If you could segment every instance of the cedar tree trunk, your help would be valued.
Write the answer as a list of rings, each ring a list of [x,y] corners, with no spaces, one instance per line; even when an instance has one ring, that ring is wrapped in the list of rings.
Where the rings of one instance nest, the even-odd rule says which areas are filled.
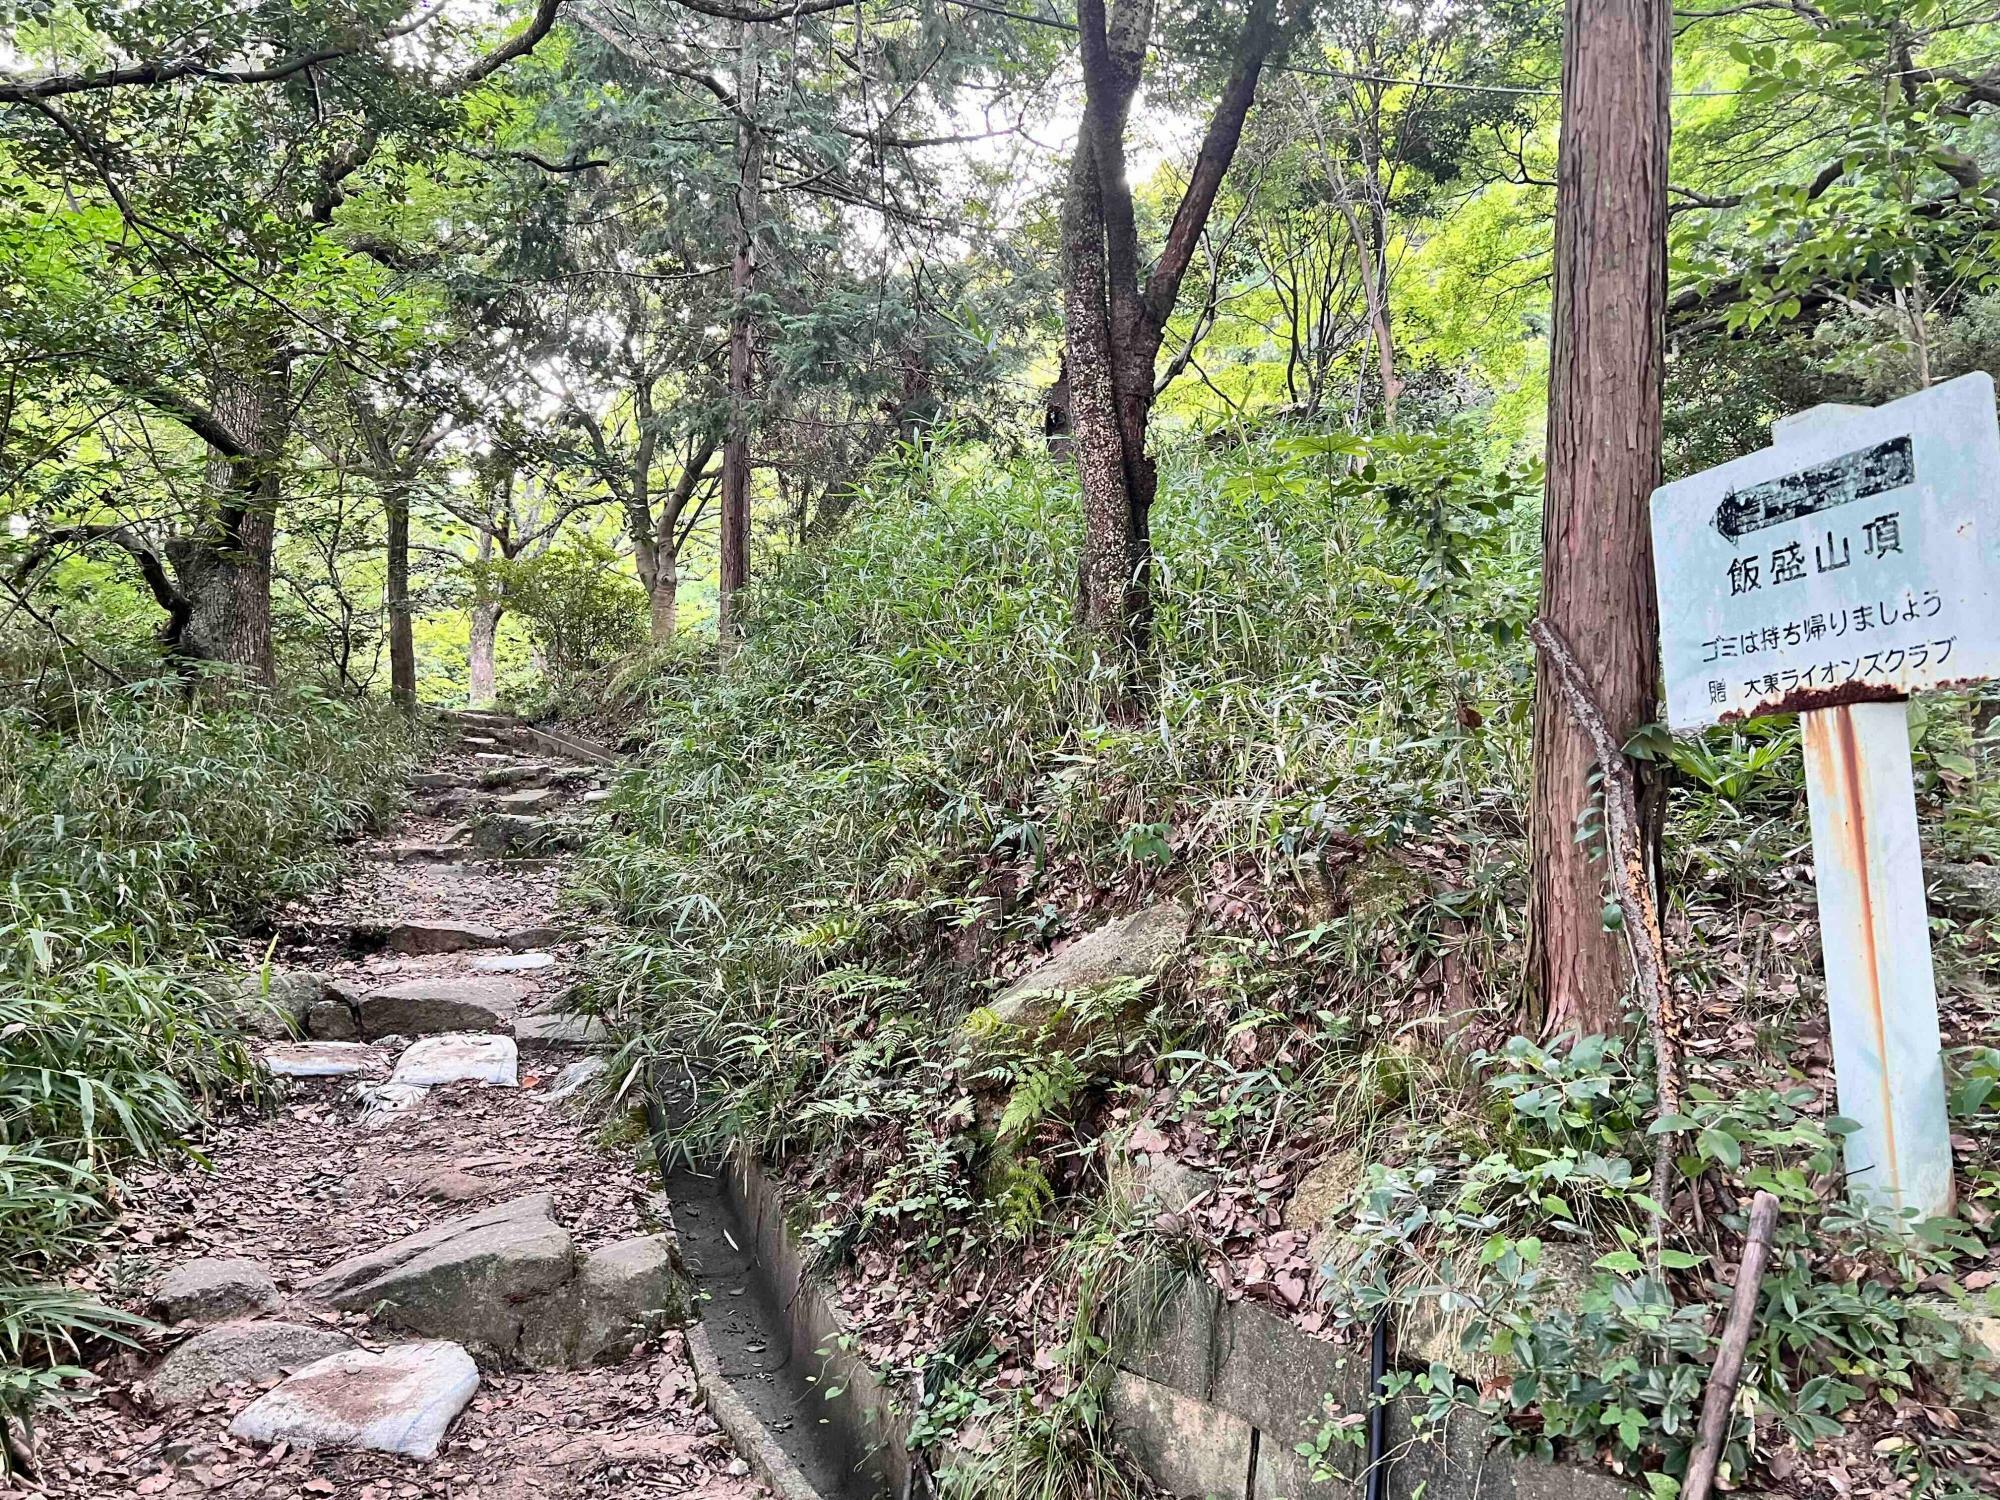
[[[1568,0],[1564,49],[1541,611],[1573,648],[1596,702],[1620,742],[1656,714],[1657,611],[1647,508],[1659,479],[1672,7],[1664,0]],[[1538,670],[1534,713],[1530,907],[1530,1016],[1546,1033],[1611,1030],[1623,1017],[1629,967],[1621,936],[1603,927],[1607,870],[1598,843],[1576,842],[1577,821],[1591,799],[1592,750],[1565,710],[1545,661]]]

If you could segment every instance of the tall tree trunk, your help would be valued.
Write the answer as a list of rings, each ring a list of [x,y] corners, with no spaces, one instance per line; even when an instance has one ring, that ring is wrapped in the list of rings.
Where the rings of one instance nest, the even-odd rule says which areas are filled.
[[[763,156],[762,136],[755,123],[760,72],[753,27],[746,20],[738,23],[737,135],[738,179],[735,192],[731,314],[728,370],[729,414],[721,477],[718,627],[721,652],[731,654],[738,630],[739,595],[747,579],[750,512],[752,385],[754,369],[754,327],[750,305],[756,278],[756,243]]]
[[[1149,675],[1152,621],[1150,511],[1157,492],[1157,467],[1147,448],[1158,353],[1178,292],[1235,152],[1266,61],[1283,40],[1274,0],[1248,0],[1232,72],[1222,89],[1159,257],[1142,278],[1135,208],[1125,170],[1124,130],[1150,45],[1154,0],[1119,0],[1108,12],[1104,0],[1079,0],[1078,19],[1086,104],[1063,204],[1062,235],[1066,346],[1073,439],[1085,517],[1078,606],[1079,624],[1121,662],[1128,709]],[[1309,13],[1309,0],[1300,0],[1291,21],[1301,25]]]
[[[1656,714],[1658,609],[1653,580],[1648,506],[1659,477],[1672,7],[1664,0],[1568,0],[1564,52],[1541,610],[1572,647],[1611,731],[1621,742]],[[1628,965],[1620,936],[1603,928],[1606,868],[1597,848],[1576,842],[1577,821],[1589,802],[1593,751],[1568,716],[1546,660],[1538,668],[1534,718],[1529,973],[1531,1016],[1547,1032],[1614,1028],[1624,1012]]]
[[[386,558],[386,606],[391,672],[391,697],[398,707],[413,714],[417,705],[416,670],[409,586],[410,508],[408,483],[400,479],[391,481],[383,490],[387,535]]]
[[[271,605],[272,564],[284,449],[288,433],[289,355],[282,351],[257,379],[227,379],[218,389],[214,405],[217,417],[241,438],[247,457],[233,458],[211,449],[206,470],[214,511],[191,535],[169,542],[166,549],[190,613],[177,641],[181,655],[234,667],[247,682],[267,687],[275,681]]]
[[[1072,449],[1076,457],[1084,514],[1084,533],[1080,559],[1078,617],[1084,631],[1109,641],[1122,653],[1132,646],[1125,596],[1136,571],[1123,437],[1114,385],[1104,243],[1104,215],[1097,157],[1087,122],[1072,163],[1063,216],[1065,335],[1064,371],[1068,378]]]
[[[478,600],[471,606],[468,661],[468,708],[491,708],[496,700],[495,679],[495,649],[498,627],[503,611],[498,601]]]

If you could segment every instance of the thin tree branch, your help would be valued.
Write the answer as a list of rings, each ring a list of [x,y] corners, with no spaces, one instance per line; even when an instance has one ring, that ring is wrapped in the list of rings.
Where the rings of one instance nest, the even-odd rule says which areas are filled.
[[[1553,682],[1576,724],[1592,744],[1602,779],[1607,839],[1615,869],[1614,890],[1655,1055],[1656,1107],[1661,1117],[1679,1114],[1681,1065],[1680,1027],[1670,988],[1662,931],[1644,853],[1645,845],[1632,770],[1591,695],[1585,674],[1559,630],[1540,616],[1530,624],[1530,634],[1550,669]],[[1662,1243],[1673,1160],[1674,1131],[1660,1131],[1655,1138],[1652,1223],[1656,1266]]]

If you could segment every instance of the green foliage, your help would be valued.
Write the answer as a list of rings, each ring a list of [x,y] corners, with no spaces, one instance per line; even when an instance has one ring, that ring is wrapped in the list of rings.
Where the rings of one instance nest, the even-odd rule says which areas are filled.
[[[61,1381],[60,1362],[81,1338],[118,1334],[129,1319],[29,1281],[84,1253],[109,1210],[125,1163],[170,1157],[198,1132],[204,1105],[256,1096],[256,1068],[234,1027],[239,979],[221,974],[220,935],[328,882],[341,866],[331,844],[386,814],[415,747],[407,725],[383,709],[298,692],[267,699],[209,693],[190,701],[179,682],[158,682],[112,692],[53,694],[0,711],[0,1262],[0,1419],[17,1415]]]
[[[1504,1108],[1496,1149],[1482,1149],[1462,1124],[1443,1124],[1399,1142],[1416,1166],[1373,1165],[1336,1222],[1328,1271],[1334,1305],[1359,1322],[1390,1308],[1437,1310],[1456,1326],[1459,1367],[1496,1365],[1509,1378],[1503,1396],[1484,1395],[1435,1366],[1428,1385],[1439,1406],[1470,1405],[1486,1413],[1501,1436],[1608,1451],[1634,1470],[1678,1473],[1685,1461],[1729,1290],[1712,1275],[1723,1262],[1708,1232],[1676,1225],[1655,1271],[1644,1219],[1654,1200],[1642,1178],[1654,1133],[1672,1129],[1690,1144],[1679,1168],[1689,1178],[1715,1171],[1744,1202],[1755,1188],[1778,1194],[1782,1214],[1746,1365],[1745,1405],[1803,1447],[1843,1432],[1842,1423],[1915,1394],[1920,1370],[1972,1403],[2000,1393],[1979,1347],[1921,1291],[1985,1259],[1985,1241],[1964,1222],[1937,1220],[1910,1228],[1862,1206],[1829,1200],[1823,1186],[1838,1169],[1844,1123],[1800,1113],[1818,1098],[1811,1088],[1690,1089],[1685,1115],[1653,1118],[1649,1064],[1616,1039],[1588,1038],[1553,1049],[1518,1038],[1480,1064],[1489,1096]],[[1984,1058],[1968,1058],[1959,1103],[1984,1106]],[[1749,1424],[1739,1424],[1726,1461],[1733,1476],[1747,1473]]]
[[[558,706],[589,704],[593,693],[603,688],[621,659],[637,649],[645,637],[646,598],[607,542],[585,535],[535,557],[486,564],[479,571],[490,573],[511,610],[525,620],[544,660],[548,692]]]
[[[1071,924],[1038,896],[1082,882],[1110,892],[1183,877],[1189,831],[1199,827],[1202,856],[1268,862],[1315,886],[1345,849],[1452,815],[1463,836],[1493,841],[1478,819],[1516,796],[1521,739],[1477,727],[1521,723],[1526,660],[1509,627],[1528,607],[1525,567],[1504,544],[1498,479],[1467,479],[1418,511],[1386,498],[1402,478],[1433,485],[1445,469],[1437,443],[1367,448],[1376,486],[1351,478],[1348,454],[1258,450],[1250,461],[1176,465],[1161,524],[1161,678],[1155,713],[1139,724],[1108,723],[1093,710],[1106,672],[1069,625],[1071,498],[1046,467],[939,447],[831,546],[795,556],[758,597],[750,645],[726,674],[664,683],[653,755],[621,786],[625,833],[598,846],[585,870],[587,885],[633,926],[630,946],[614,955],[605,995],[647,1053],[703,1057],[722,1118],[776,1152],[810,1139],[808,1104],[830,1086],[820,1039],[845,1035],[859,1013],[908,1018],[921,1039],[971,998],[964,973],[935,960],[934,937],[957,930],[1045,945]],[[1470,576],[1505,601],[1488,629],[1465,629],[1446,604]],[[890,972],[909,990],[853,992],[843,974],[916,949],[933,957]],[[1509,859],[1495,844],[1494,896]]]

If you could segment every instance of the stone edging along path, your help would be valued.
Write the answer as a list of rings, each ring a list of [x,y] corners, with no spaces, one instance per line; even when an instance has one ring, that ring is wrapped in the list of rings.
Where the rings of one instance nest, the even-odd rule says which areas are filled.
[[[461,744],[419,779],[418,812],[394,838],[368,847],[365,867],[327,910],[297,914],[276,975],[249,986],[245,1016],[283,1093],[271,1111],[218,1123],[202,1148],[213,1166],[136,1170],[106,1253],[76,1279],[88,1290],[158,1319],[162,1331],[98,1361],[67,1405],[44,1415],[29,1492],[94,1500],[147,1496],[352,1496],[356,1500],[561,1500],[609,1494],[729,1500],[765,1494],[775,1447],[712,1378],[705,1395],[685,1271],[669,1208],[635,1138],[619,1141],[576,1106],[602,1061],[595,1023],[558,1007],[573,949],[552,925],[560,858],[592,811],[598,767],[495,715],[467,719]]]

